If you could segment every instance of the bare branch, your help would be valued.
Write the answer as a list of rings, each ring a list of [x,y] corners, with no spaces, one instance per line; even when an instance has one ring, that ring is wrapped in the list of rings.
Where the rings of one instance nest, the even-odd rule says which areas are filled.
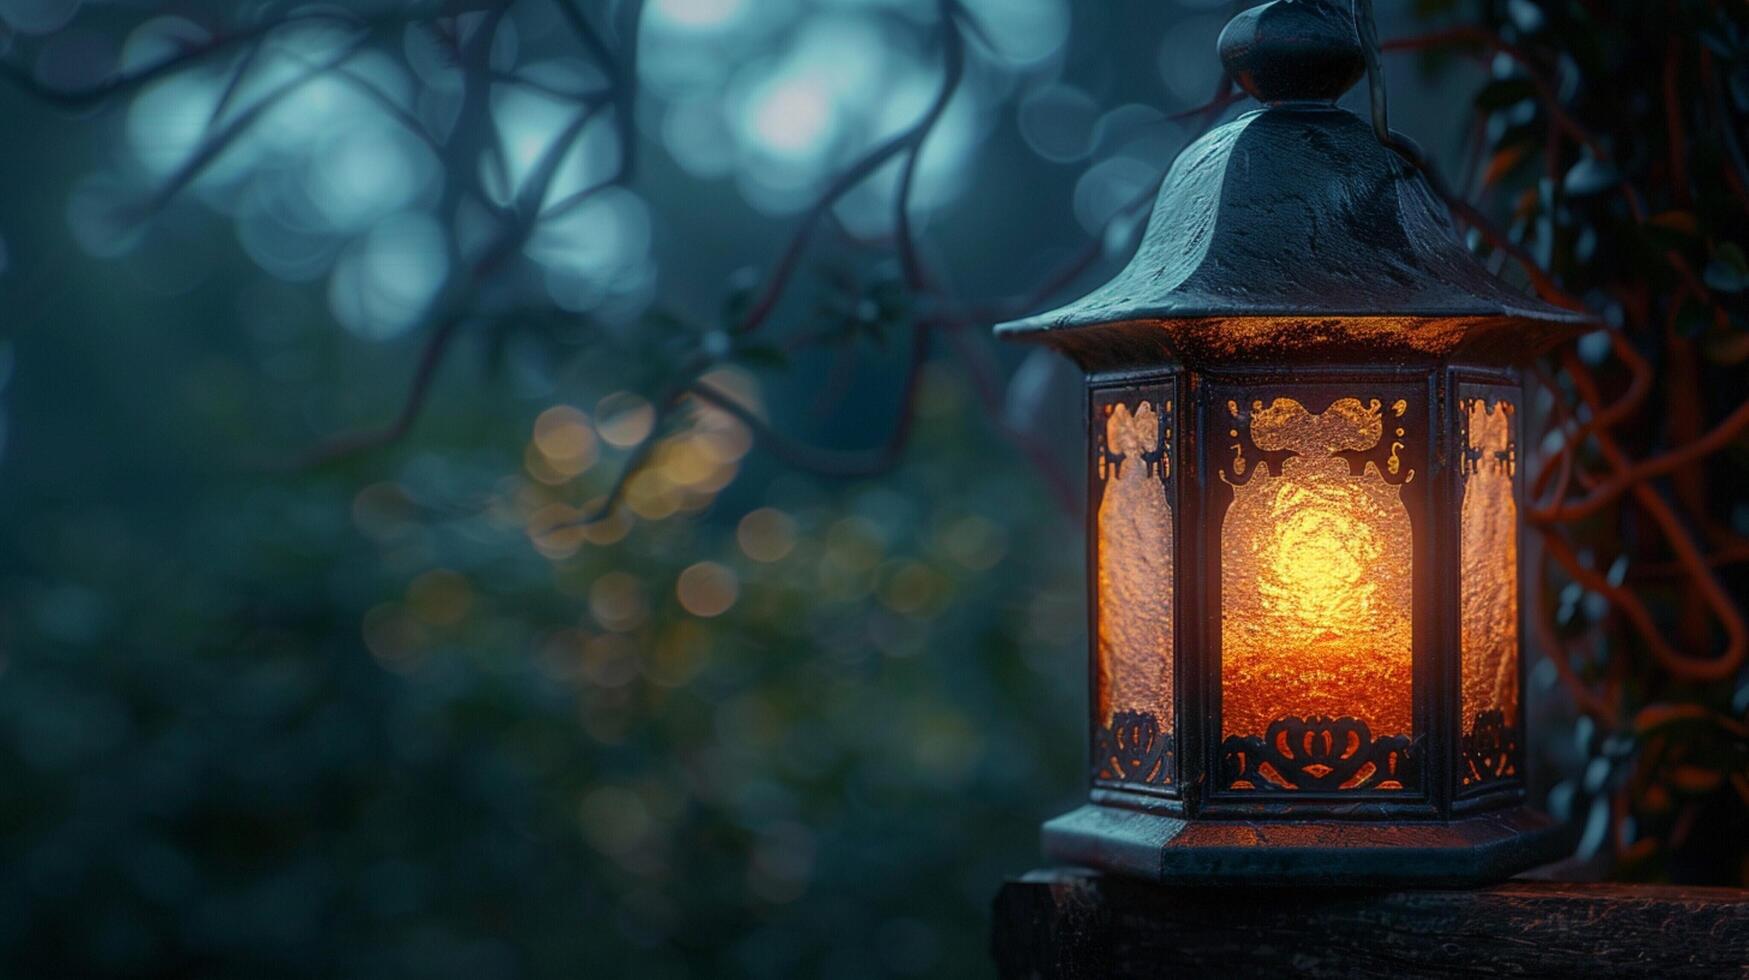
[[[352,41],[337,54],[324,61],[312,64],[286,83],[256,100],[245,109],[234,116],[214,135],[208,138],[152,195],[144,207],[146,214],[160,210],[203,173],[239,138],[247,133],[273,108],[286,98],[332,69],[339,67],[359,50],[362,37]]]
[[[896,237],[903,275],[909,288],[915,292],[925,291],[929,285],[918,254],[909,214],[909,204],[916,171],[929,133],[933,131],[953,98],[963,76],[965,58],[964,39],[955,17],[955,4],[948,0],[944,0],[940,5],[942,17],[942,35],[944,47],[944,78],[938,93],[918,124],[919,135],[906,152],[895,197],[894,212]]]
[[[300,9],[281,16],[226,32],[215,32],[212,36],[144,66],[112,75],[83,88],[62,88],[42,83],[28,68],[0,59],[0,78],[42,102],[69,109],[86,108],[204,62],[244,44],[259,41],[284,28],[308,24],[332,23],[349,26],[365,31],[419,22],[442,16],[482,10],[488,11],[504,6],[507,0],[415,0],[406,4],[392,5],[365,15],[329,7]]]
[[[406,397],[394,420],[384,426],[351,431],[333,436],[288,462],[269,467],[275,469],[300,470],[324,465],[365,452],[383,448],[397,442],[408,433],[423,411],[433,381],[464,319],[461,309],[453,309],[435,324],[419,354]]]
[[[374,103],[389,118],[433,150],[440,150],[441,146],[418,118],[404,107],[388,92],[368,78],[342,64],[333,66],[329,75],[345,83]],[[312,60],[294,51],[287,50],[284,55],[306,65],[315,64]]]
[[[119,73],[81,89],[64,89],[42,83],[27,69],[8,62],[0,62],[0,77],[36,99],[65,108],[85,108],[195,65],[240,45],[257,41],[278,30],[295,24],[324,22],[358,25],[358,18],[331,9],[304,11],[228,33],[217,34],[205,41],[191,46],[141,68]]]
[[[893,432],[881,446],[867,450],[841,451],[806,445],[778,431],[727,394],[704,381],[695,382],[688,391],[695,397],[729,414],[748,427],[762,448],[787,464],[819,475],[837,478],[866,478],[889,472],[901,462],[914,428],[917,398],[921,387],[922,370],[928,359],[930,330],[920,323],[912,331],[913,350],[900,396],[898,421]]]
[[[1530,566],[1532,575],[1530,593],[1532,597],[1530,620],[1537,644],[1556,671],[1558,677],[1573,699],[1579,710],[1601,723],[1609,723],[1615,714],[1608,699],[1583,682],[1573,670],[1566,645],[1561,639],[1553,623],[1552,612],[1548,603],[1541,600],[1546,588],[1546,556],[1540,554]]]
[[[734,329],[733,333],[744,334],[757,330],[768,320],[791,279],[801,256],[819,225],[843,196],[866,180],[896,156],[920,146],[937,120],[937,113],[927,112],[913,124],[867,153],[834,179],[803,215],[800,223],[756,299]],[[958,73],[949,67],[937,103],[945,103],[958,83]],[[958,52],[948,56],[963,58],[963,41],[954,45]],[[958,33],[950,23],[947,30]]]
[[[490,75],[493,81],[508,85],[519,86],[560,100],[591,104],[611,98],[611,89],[605,87],[582,91],[577,91],[531,78],[525,75],[509,71],[493,70]]]
[[[1524,270],[1541,296],[1548,302],[1575,310],[1584,310],[1583,302],[1564,291],[1530,254],[1497,228],[1489,218],[1450,187],[1431,160],[1412,142],[1389,128],[1388,98],[1371,0],[1352,0],[1353,16],[1365,56],[1373,127],[1379,142],[1396,153],[1420,172],[1431,188],[1466,225],[1476,229],[1496,248],[1511,256]]]
[[[1672,473],[1694,462],[1728,448],[1749,429],[1749,401],[1739,406],[1715,427],[1699,438],[1673,450],[1618,471],[1578,501],[1562,501],[1556,506],[1532,510],[1526,516],[1536,523],[1560,523],[1578,521],[1590,516],[1614,502],[1637,485]],[[1649,387],[1651,372],[1650,365],[1624,342],[1618,342],[1618,353],[1636,365],[1634,388],[1639,397],[1629,396],[1637,404]],[[1590,430],[1609,429],[1611,424],[1600,421],[1611,413],[1606,409],[1589,425]],[[1576,449],[1578,442],[1574,442],[1567,448]]]
[[[1749,626],[1735,598],[1722,587],[1688,528],[1653,486],[1644,481],[1631,485],[1636,500],[1657,525],[1689,573],[1689,580],[1723,626],[1728,644],[1718,657],[1693,657],[1677,651],[1664,638],[1638,596],[1609,582],[1606,578],[1583,566],[1558,534],[1545,530],[1544,538],[1551,552],[1575,580],[1610,600],[1625,615],[1666,670],[1678,678],[1694,680],[1718,680],[1733,675],[1749,654]],[[1596,413],[1603,410],[1601,397],[1581,364],[1568,351],[1566,364],[1583,401]],[[1608,430],[1598,430],[1594,438],[1608,463],[1618,474],[1631,468],[1630,460]]]
[[[207,125],[208,129],[217,125],[231,104],[254,65],[265,44],[262,39],[250,45],[232,72],[225,88],[209,114]]]
[[[595,114],[594,107],[578,112],[561,132],[553,139],[526,178],[516,197],[515,210],[523,217],[521,223],[531,227],[538,221],[542,204],[563,161]]]
[[[1599,162],[1608,162],[1610,157],[1601,140],[1574,119],[1562,104],[1554,87],[1522,49],[1488,32],[1472,27],[1459,27],[1418,36],[1393,39],[1377,46],[1379,50],[1389,52],[1422,50],[1434,47],[1473,45],[1507,57],[1522,71],[1536,93],[1538,101],[1556,128],[1581,145]],[[1642,196],[1625,177],[1620,177],[1616,183],[1637,222],[1646,220],[1647,212]],[[1371,22],[1370,0],[1356,0],[1357,5],[1366,4],[1365,18]]]
[[[650,432],[631,452],[608,491],[590,511],[574,519],[555,524],[546,530],[554,531],[596,524],[613,516],[631,481],[647,466],[661,442],[665,430],[703,365],[695,360],[676,374],[687,380],[671,382],[667,389],[655,403],[655,415]]]
[[[1006,419],[1003,386],[998,382],[999,372],[988,349],[964,331],[948,331],[948,335],[968,372],[987,419],[1006,437],[1025,453],[1035,470],[1045,482],[1061,515],[1072,518],[1080,512],[1080,500],[1069,477],[1063,472],[1050,448],[1041,441],[1011,425]]]
[[[589,21],[575,0],[553,0],[553,4],[569,27],[605,71],[610,75],[618,74],[619,60],[605,42],[602,36]]]

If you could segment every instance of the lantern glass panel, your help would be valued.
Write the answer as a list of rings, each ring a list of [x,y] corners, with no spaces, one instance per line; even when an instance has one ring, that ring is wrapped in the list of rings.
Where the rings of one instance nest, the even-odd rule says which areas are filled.
[[[1232,469],[1249,477],[1236,486],[1221,528],[1221,714],[1223,740],[1256,742],[1266,761],[1241,764],[1229,789],[1404,789],[1392,759],[1370,755],[1374,744],[1405,745],[1413,739],[1413,530],[1400,485],[1414,479],[1402,460],[1404,400],[1386,407],[1379,398],[1339,397],[1320,413],[1287,396],[1253,403],[1244,417],[1230,402]],[[1270,459],[1243,462],[1247,444]],[[1388,441],[1389,453],[1381,462],[1395,480],[1387,482],[1377,452]]]
[[[1097,719],[1106,749],[1099,773],[1101,780],[1162,785],[1173,782],[1172,759],[1163,749],[1173,733],[1174,533],[1170,498],[1172,399],[1146,396],[1130,403],[1116,402],[1096,408],[1104,417],[1095,464],[1103,486],[1097,514]]]
[[[1468,397],[1459,401],[1465,451],[1462,461],[1463,496],[1460,533],[1461,718],[1466,745],[1498,738],[1500,733],[1516,729],[1519,706],[1518,512],[1513,488],[1516,472],[1515,404],[1502,398]],[[1459,776],[1465,788],[1515,774],[1515,752],[1468,752]]]

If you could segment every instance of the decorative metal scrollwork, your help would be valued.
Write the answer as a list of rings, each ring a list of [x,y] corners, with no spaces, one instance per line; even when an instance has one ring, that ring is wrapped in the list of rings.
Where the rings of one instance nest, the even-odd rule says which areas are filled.
[[[1327,791],[1334,790],[1401,790],[1415,781],[1415,767],[1419,761],[1410,737],[1397,735],[1374,738],[1366,722],[1352,717],[1308,716],[1273,720],[1263,736],[1228,736],[1222,743],[1223,785],[1230,789]]]
[[[1520,740],[1518,729],[1508,723],[1503,710],[1495,709],[1478,713],[1470,728],[1460,739],[1460,778],[1462,788],[1468,788],[1517,777]]]
[[[1095,772],[1097,781],[1163,786],[1172,784],[1176,774],[1176,746],[1172,734],[1161,731],[1158,720],[1151,713],[1134,711],[1115,712],[1110,724],[1098,730],[1095,737]]]

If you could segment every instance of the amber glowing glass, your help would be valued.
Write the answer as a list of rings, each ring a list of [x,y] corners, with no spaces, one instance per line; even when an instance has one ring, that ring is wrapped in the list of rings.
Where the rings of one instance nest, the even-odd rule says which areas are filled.
[[[1465,451],[1461,462],[1462,498],[1460,533],[1461,724],[1467,748],[1459,776],[1465,787],[1515,775],[1515,752],[1487,751],[1476,742],[1496,741],[1516,730],[1519,705],[1519,644],[1517,508],[1513,490],[1516,471],[1515,405],[1498,397],[1464,397],[1459,404]]]
[[[1105,761],[1100,772],[1104,780],[1162,785],[1172,782],[1172,760],[1164,750],[1173,726],[1173,631],[1174,607],[1172,511],[1166,488],[1173,469],[1169,445],[1172,402],[1167,399],[1142,399],[1133,406],[1121,403],[1100,406],[1106,418],[1095,464],[1104,484],[1097,513],[1097,717]]]
[[[1242,416],[1248,415],[1250,444],[1267,453],[1283,453],[1277,474],[1253,462],[1249,478],[1237,485],[1221,529],[1221,714],[1223,737],[1259,737],[1292,754],[1294,739],[1353,742],[1329,748],[1339,757],[1380,736],[1412,736],[1413,533],[1399,487],[1386,481],[1376,462],[1368,461],[1357,470],[1343,454],[1374,450],[1391,428],[1392,451],[1386,466],[1400,469],[1402,401],[1387,409],[1378,399],[1341,398],[1316,415],[1295,399],[1280,397],[1242,413],[1232,404],[1234,471],[1243,472]],[[1306,731],[1272,728],[1278,721],[1356,719],[1366,728],[1314,726]],[[1403,788],[1400,779],[1377,780],[1369,770],[1335,788]],[[1303,788],[1275,766],[1260,773],[1274,790]],[[1246,779],[1237,788],[1266,788]]]

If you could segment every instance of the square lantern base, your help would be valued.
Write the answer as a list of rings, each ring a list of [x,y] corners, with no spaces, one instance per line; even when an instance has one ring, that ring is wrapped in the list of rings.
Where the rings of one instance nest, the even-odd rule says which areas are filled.
[[[1043,850],[1053,861],[1166,883],[1390,886],[1403,885],[1467,886],[1493,882],[1564,857],[1572,848],[1566,829],[1547,816],[1522,806],[1443,822],[1296,820],[1191,820],[1160,814],[1089,804],[1043,824]]]

